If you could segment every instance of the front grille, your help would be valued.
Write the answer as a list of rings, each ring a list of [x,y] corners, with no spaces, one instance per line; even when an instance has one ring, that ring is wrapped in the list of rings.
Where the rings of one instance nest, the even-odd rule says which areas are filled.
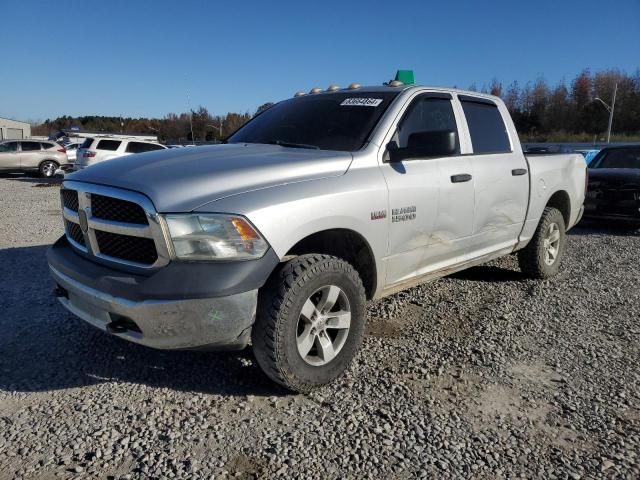
[[[78,192],[74,190],[62,189],[61,191],[62,199],[64,207],[65,207],[77,213],[79,207],[78,198]]]
[[[67,234],[70,238],[78,244],[84,247],[85,245],[84,236],[78,224],[65,220],[65,223]]]
[[[71,181],[64,181],[61,191],[66,235],[72,246],[84,256],[100,262],[142,269],[162,267],[168,263],[170,258],[164,232],[151,202],[142,194],[110,187],[87,184]],[[86,230],[83,235],[80,225],[86,226]]]
[[[146,265],[152,265],[158,258],[154,240],[149,238],[131,236],[96,230],[95,233],[100,253],[114,258]]]
[[[143,208],[135,203],[119,199],[96,194],[91,194],[91,201],[92,216],[96,218],[134,224],[142,224],[147,225],[148,221],[147,216]]]

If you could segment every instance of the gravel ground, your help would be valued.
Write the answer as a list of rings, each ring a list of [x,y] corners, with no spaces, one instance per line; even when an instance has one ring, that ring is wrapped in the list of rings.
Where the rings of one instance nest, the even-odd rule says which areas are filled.
[[[309,396],[289,394],[268,381],[255,364],[250,350],[227,354],[154,351],[110,337],[71,317],[53,300],[44,256],[47,246],[62,234],[57,185],[42,185],[37,179],[0,177],[0,272],[0,478],[319,478],[640,478],[640,292],[638,286],[639,234],[577,229],[569,236],[568,251],[561,273],[550,281],[540,282],[523,279],[512,256],[369,304],[365,344],[349,373],[338,382]]]

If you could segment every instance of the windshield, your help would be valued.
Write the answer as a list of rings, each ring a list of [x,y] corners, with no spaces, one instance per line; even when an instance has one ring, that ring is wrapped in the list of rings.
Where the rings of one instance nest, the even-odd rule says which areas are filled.
[[[362,147],[373,129],[398,92],[362,92],[313,94],[286,100],[274,105],[247,123],[228,139],[228,143],[252,143],[275,144],[287,147],[345,151],[355,151]]]
[[[618,148],[620,149],[603,150],[593,161],[593,168],[597,169],[602,168],[618,169],[622,168],[635,169],[640,169],[640,148]]]

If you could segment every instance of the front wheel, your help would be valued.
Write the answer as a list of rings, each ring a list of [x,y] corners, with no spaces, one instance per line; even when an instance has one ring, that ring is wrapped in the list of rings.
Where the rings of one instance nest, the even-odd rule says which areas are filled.
[[[527,246],[518,252],[518,259],[521,271],[530,277],[542,279],[550,277],[554,275],[558,272],[561,260],[564,253],[566,240],[565,225],[564,218],[559,210],[548,206],[544,210],[538,226],[534,235]]]
[[[326,255],[313,254],[300,256],[286,263],[274,273],[260,293],[256,322],[252,332],[254,354],[260,367],[274,381],[294,391],[305,392],[330,382],[339,376],[348,368],[362,341],[366,298],[360,277],[350,264],[338,258]]]
[[[39,169],[39,173],[41,177],[49,178],[54,176],[56,171],[60,166],[55,162],[50,160],[46,160],[40,164]]]

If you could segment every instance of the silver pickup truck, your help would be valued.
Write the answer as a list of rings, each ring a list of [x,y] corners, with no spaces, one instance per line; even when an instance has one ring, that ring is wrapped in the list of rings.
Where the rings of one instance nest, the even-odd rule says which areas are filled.
[[[56,285],[55,294],[67,309],[87,322],[122,339],[158,349],[241,349],[251,343],[258,363],[271,379],[293,390],[306,391],[335,379],[348,367],[364,337],[365,302],[517,251],[521,270],[532,277],[545,278],[557,273],[565,246],[565,232],[580,220],[585,192],[585,165],[580,155],[523,156],[515,127],[501,99],[473,92],[394,84],[316,91],[277,103],[243,126],[222,145],[145,153],[96,165],[66,177],[61,192],[65,233],[48,251],[48,262]]]

